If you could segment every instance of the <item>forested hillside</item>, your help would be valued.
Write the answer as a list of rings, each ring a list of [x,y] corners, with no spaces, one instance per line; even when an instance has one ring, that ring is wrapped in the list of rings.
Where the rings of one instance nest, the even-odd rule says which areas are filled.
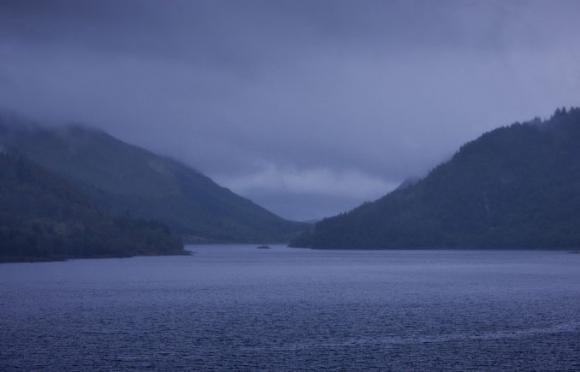
[[[0,153],[0,261],[17,260],[45,260],[84,257],[113,257],[139,255],[184,254],[183,245],[180,240],[171,235],[168,228],[155,222],[119,217],[114,218],[95,206],[89,198],[63,178],[53,174],[34,164],[21,156],[9,154],[4,149]]]
[[[161,156],[119,140],[103,132],[76,125],[72,125],[49,129],[16,117],[0,116],[0,145],[19,153],[45,168],[67,179],[85,192],[99,205],[118,216],[130,215],[141,218],[158,220],[166,224],[177,234],[192,242],[281,242],[288,241],[304,230],[305,224],[288,221],[277,216],[267,210],[219,185],[204,175],[177,161]]]
[[[547,121],[537,119],[496,129],[461,147],[451,160],[437,167],[422,180],[396,190],[375,202],[365,204],[348,213],[323,220],[315,225],[312,231],[295,240],[292,245],[315,248],[370,249],[457,248],[521,249],[530,248],[553,249],[580,248],[580,108],[568,110],[560,109]]]

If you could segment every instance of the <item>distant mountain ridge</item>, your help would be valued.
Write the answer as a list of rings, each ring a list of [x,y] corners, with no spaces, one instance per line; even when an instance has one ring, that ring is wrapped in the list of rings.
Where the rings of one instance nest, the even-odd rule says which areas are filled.
[[[418,249],[441,248],[514,249],[564,249],[580,247],[580,108],[558,109],[550,119],[545,121],[538,119],[493,130],[462,146],[452,159],[435,168],[425,178],[399,188],[374,202],[365,204],[347,213],[319,221],[310,231],[292,242],[292,246],[331,249]]]
[[[99,205],[117,215],[125,215],[158,220],[166,224],[188,241],[209,242],[278,242],[287,241],[303,230],[306,224],[284,220],[252,202],[218,185],[209,178],[177,161],[123,142],[104,132],[77,125],[71,125],[54,128],[41,127],[20,118],[0,117],[0,145],[23,156],[79,186]]]

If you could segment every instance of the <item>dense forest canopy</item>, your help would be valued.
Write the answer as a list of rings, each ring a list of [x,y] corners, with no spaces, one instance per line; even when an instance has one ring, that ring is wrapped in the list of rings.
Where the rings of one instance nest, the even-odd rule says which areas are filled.
[[[544,249],[580,248],[580,108],[567,109],[558,109],[549,120],[536,119],[496,129],[461,147],[451,160],[435,168],[423,179],[398,189],[374,202],[365,204],[347,213],[323,220],[315,225],[312,230],[291,243],[295,246],[318,248],[353,249],[475,248],[486,249],[502,248],[515,249],[533,248]]]
[[[182,242],[172,235],[167,227],[156,222],[123,217],[113,217],[97,207],[83,192],[72,185],[66,180],[40,167],[21,156],[0,151],[0,260],[19,260],[56,259],[74,257],[100,257],[163,254],[184,254]]]
[[[104,132],[76,125],[51,128],[40,127],[21,118],[0,115],[0,145],[15,151],[50,171],[63,177],[82,190],[97,204],[117,216],[131,215],[141,218],[158,220],[169,226],[173,232],[190,242],[287,242],[305,229],[306,224],[288,221],[277,216],[252,202],[220,186],[201,173],[177,161],[150,152],[146,150],[123,142]]]

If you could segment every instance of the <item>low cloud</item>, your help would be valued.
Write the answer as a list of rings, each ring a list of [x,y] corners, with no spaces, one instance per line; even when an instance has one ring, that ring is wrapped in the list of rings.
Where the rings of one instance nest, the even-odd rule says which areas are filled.
[[[97,1],[56,0],[44,1],[0,0],[0,106],[46,122],[76,121],[99,127],[122,139],[177,158],[233,189],[286,217],[305,219],[336,213],[382,195],[406,178],[420,176],[450,155],[463,143],[494,127],[549,114],[558,106],[580,105],[580,29],[578,1],[465,1],[461,0],[367,1],[361,3],[349,0],[239,1],[140,0],[136,1],[101,0]]]
[[[271,193],[273,192],[295,194],[317,194],[350,199],[369,200],[375,199],[396,187],[397,183],[388,182],[381,178],[354,170],[337,171],[323,168],[305,169],[280,168],[273,164],[265,165],[260,171],[232,178],[226,175],[216,177],[237,192],[244,194],[252,194],[259,190]]]

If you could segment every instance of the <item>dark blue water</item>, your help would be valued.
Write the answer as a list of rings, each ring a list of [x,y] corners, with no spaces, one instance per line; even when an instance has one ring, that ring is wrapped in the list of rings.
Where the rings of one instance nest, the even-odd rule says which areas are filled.
[[[75,260],[66,262],[0,265],[0,370],[234,370],[337,370],[377,369],[384,370],[580,370],[580,255],[563,252],[385,251],[358,252],[338,251],[314,251],[276,247],[268,251],[245,246],[192,247],[196,254],[190,257],[150,257],[123,259]]]

